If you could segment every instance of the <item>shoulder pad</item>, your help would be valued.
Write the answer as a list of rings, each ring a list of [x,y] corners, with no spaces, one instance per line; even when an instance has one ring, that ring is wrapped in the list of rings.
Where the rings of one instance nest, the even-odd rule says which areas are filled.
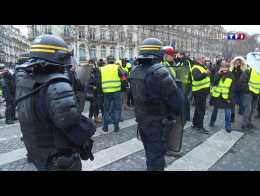
[[[39,83],[47,83],[53,80],[64,80],[69,83],[71,83],[70,79],[69,78],[69,77],[64,74],[54,73],[56,74],[37,74],[33,76],[34,80],[38,82]]]
[[[147,75],[152,74],[158,70],[164,67],[165,67],[162,63],[159,63],[155,64],[149,67],[147,71]]]
[[[50,117],[55,125],[59,128],[64,129],[78,124],[80,119],[80,114],[74,93],[72,87],[69,83],[65,82],[58,82],[52,84],[48,86],[47,92],[49,112]]]
[[[157,64],[153,70],[152,69],[152,74],[159,77],[165,77],[170,74],[169,73],[169,72],[165,66],[161,64]]]

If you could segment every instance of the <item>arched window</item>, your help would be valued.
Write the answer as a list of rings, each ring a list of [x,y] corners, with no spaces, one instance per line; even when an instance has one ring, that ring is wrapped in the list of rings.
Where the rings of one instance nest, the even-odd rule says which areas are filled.
[[[106,58],[106,48],[107,47],[103,46],[101,48],[101,58]]]
[[[86,49],[84,44],[81,44],[79,47],[80,61],[86,61]]]
[[[90,58],[92,59],[96,59],[96,48],[93,44],[90,48]]]
[[[115,57],[115,49],[116,48],[112,47],[110,49],[110,55],[114,57]]]
[[[123,58],[124,56],[124,48],[122,47],[120,47],[119,56],[119,58]]]

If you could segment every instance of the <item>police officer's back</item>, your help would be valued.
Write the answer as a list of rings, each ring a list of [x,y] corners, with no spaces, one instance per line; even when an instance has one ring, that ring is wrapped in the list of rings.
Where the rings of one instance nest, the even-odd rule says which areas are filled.
[[[39,170],[81,170],[81,163],[80,158],[86,160],[93,157],[91,153],[92,141],[90,138],[95,132],[95,126],[88,121],[85,117],[81,115],[78,109],[75,94],[69,78],[66,72],[66,65],[70,65],[71,54],[65,42],[60,38],[50,35],[44,35],[36,38],[31,46],[30,53],[30,60],[24,64],[16,66],[16,72],[15,76],[16,82],[16,100],[18,108],[18,116],[25,145],[31,160]]]
[[[183,103],[183,94],[178,89],[174,80],[165,66],[161,64],[162,58],[161,44],[160,40],[153,38],[144,39],[143,45],[140,50],[138,61],[139,65],[135,67],[130,75],[130,81],[135,104],[135,108],[136,120],[138,124],[138,128],[144,147],[146,154],[146,158],[147,170],[163,170],[165,166],[164,156],[166,152],[166,147],[164,137],[163,125],[162,121],[166,118],[171,118],[171,114],[179,115],[181,111],[181,107]]]

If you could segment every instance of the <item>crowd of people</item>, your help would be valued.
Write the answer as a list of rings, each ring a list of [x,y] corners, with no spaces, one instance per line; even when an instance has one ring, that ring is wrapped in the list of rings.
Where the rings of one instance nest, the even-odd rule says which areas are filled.
[[[245,57],[238,56],[233,59],[224,59],[219,57],[213,62],[207,57],[201,56],[194,60],[187,57],[184,52],[178,51],[171,47],[164,47],[165,52],[164,57],[162,62],[166,67],[174,78],[177,84],[183,89],[185,101],[184,116],[185,121],[190,121],[190,107],[192,100],[195,107],[192,123],[192,127],[207,134],[210,132],[204,127],[204,119],[207,102],[212,106],[212,112],[209,126],[214,127],[219,109],[224,109],[225,113],[225,128],[227,132],[232,131],[231,124],[235,122],[235,108],[238,107],[238,114],[244,115],[242,129],[250,129],[255,127],[252,123],[252,118],[253,110],[257,107],[257,113],[256,118],[260,118],[260,111],[259,94],[250,90],[249,82],[251,70],[246,61]],[[90,79],[86,82],[84,90],[86,96],[86,100],[90,102],[89,117],[91,120],[93,116],[96,123],[101,123],[103,118],[104,126],[104,131],[107,131],[107,125],[111,122],[106,119],[117,118],[115,125],[118,128],[118,122],[123,120],[121,116],[122,108],[129,110],[134,110],[134,100],[132,94],[129,77],[131,73],[132,68],[138,65],[138,61],[130,64],[128,59],[124,59],[116,60],[110,56],[106,59],[100,59],[99,61],[89,60],[88,65],[92,67]],[[118,94],[114,100],[116,104],[112,106],[113,101],[108,98],[105,99],[110,101],[104,101],[104,98],[108,94],[102,88],[101,69],[108,64],[117,66],[119,73],[119,77],[122,83]],[[207,83],[199,87],[194,86],[198,83]]]

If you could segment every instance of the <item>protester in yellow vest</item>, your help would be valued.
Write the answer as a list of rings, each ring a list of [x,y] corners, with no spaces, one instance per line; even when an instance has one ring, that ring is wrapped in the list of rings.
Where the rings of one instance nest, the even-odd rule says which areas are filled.
[[[112,123],[114,124],[114,131],[117,132],[119,131],[119,124],[121,116],[122,106],[122,96],[121,91],[123,90],[125,81],[126,81],[126,76],[122,70],[120,68],[114,61],[114,57],[110,56],[107,59],[108,64],[100,68],[101,82],[101,87],[102,91],[104,94],[104,118],[103,131],[106,132],[108,131],[108,124],[110,123],[110,119],[112,119]],[[110,116],[111,113],[111,118]]]
[[[223,60],[221,66],[219,70],[216,74],[214,78],[214,80],[212,84],[211,93],[210,105],[214,105],[214,108],[211,115],[210,125],[212,128],[215,124],[216,118],[217,120],[218,109],[224,109],[225,111],[225,127],[226,131],[230,133],[231,131],[231,110],[233,106],[231,99],[232,86],[233,82],[232,74],[229,68],[230,68],[229,64],[225,61]]]
[[[209,74],[210,76],[210,71],[206,68],[205,63],[205,57],[201,57],[197,58],[197,63],[193,65],[192,70],[192,93],[194,97],[195,105],[195,109],[193,119],[193,125],[192,127],[199,131],[201,131],[206,134],[210,132],[204,128],[204,118],[206,109],[206,105],[207,95],[209,94],[210,88],[210,79]]]
[[[175,50],[175,57],[174,59],[175,63],[173,67],[176,73],[176,79],[181,81],[183,91],[184,91],[185,102],[185,106],[184,110],[185,118],[186,121],[190,121],[190,106],[192,83],[191,75],[192,65],[192,61],[188,58],[184,52]]]
[[[257,102],[259,98],[260,92],[260,73],[255,70],[256,69],[249,68],[244,72],[242,73],[240,81],[241,86],[245,86],[245,90],[246,89],[243,97],[243,101],[245,109],[244,111],[243,118],[243,122],[242,129],[252,129],[256,127],[252,124],[252,116],[255,111],[257,107]]]
[[[167,46],[163,48],[165,54],[164,55],[164,61],[162,62],[168,70],[173,78],[176,79],[176,73],[173,67],[174,59],[174,51],[173,47]]]
[[[132,98],[131,95],[130,89],[130,85],[129,80],[127,84],[126,92],[123,93],[123,106],[125,110],[132,110],[134,109],[130,107],[130,101],[131,103],[130,99]],[[129,63],[128,63],[126,58],[123,58],[121,61],[121,69],[127,74],[127,78],[128,80],[132,67],[133,66]]]

